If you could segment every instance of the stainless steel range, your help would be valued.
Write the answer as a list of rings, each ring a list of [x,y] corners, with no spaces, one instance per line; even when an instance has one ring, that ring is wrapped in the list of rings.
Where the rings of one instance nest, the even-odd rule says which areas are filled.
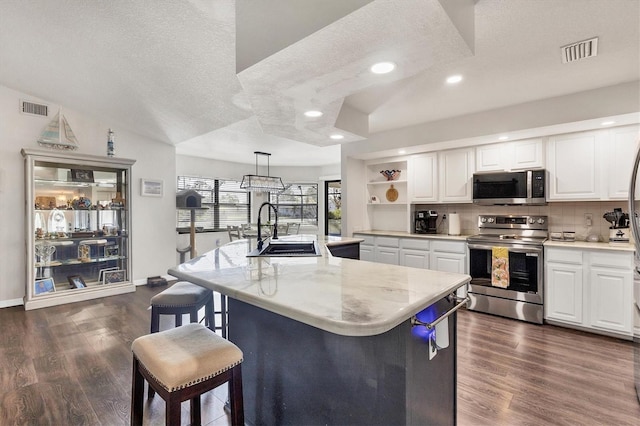
[[[478,219],[479,234],[468,238],[469,258],[469,273],[472,277],[469,288],[469,309],[539,324],[543,324],[543,303],[544,299],[543,288],[544,277],[543,268],[543,244],[548,236],[548,222],[546,216],[480,215]]]

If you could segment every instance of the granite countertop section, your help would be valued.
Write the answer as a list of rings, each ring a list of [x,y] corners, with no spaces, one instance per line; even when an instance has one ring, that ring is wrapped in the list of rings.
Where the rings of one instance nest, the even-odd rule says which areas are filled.
[[[455,240],[462,241],[466,241],[470,235],[462,235],[456,236],[445,234],[418,234],[401,231],[391,231],[369,230],[363,231],[354,231],[353,234],[357,234],[377,236],[384,236],[406,238],[431,239]]]
[[[620,251],[635,252],[635,247],[633,243],[614,242],[596,242],[576,241],[572,242],[568,241],[563,241],[547,240],[544,244],[545,247],[560,247],[564,248],[587,249],[599,250],[616,251]]]
[[[170,269],[168,273],[178,278],[206,287],[230,297],[332,333],[348,336],[365,336],[381,334],[395,327],[430,305],[450,294],[470,280],[468,275],[435,271],[333,257],[323,243],[319,244],[322,252],[321,257],[273,257],[247,258],[246,254],[255,248],[255,241],[246,239],[235,241]],[[315,235],[282,236],[281,241],[305,241],[317,239]],[[337,237],[331,237],[332,243],[338,243]],[[356,242],[358,238],[343,240]],[[325,242],[321,236],[318,242]]]

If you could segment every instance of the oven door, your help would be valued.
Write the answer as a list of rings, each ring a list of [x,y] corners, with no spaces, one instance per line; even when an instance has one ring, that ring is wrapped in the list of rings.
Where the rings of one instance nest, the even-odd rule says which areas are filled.
[[[469,243],[469,273],[471,277],[469,288],[470,293],[482,294],[509,299],[539,304],[543,304],[543,246],[531,246],[514,243]],[[508,248],[509,278],[509,284],[507,288],[496,287],[492,285],[492,247],[504,247]]]

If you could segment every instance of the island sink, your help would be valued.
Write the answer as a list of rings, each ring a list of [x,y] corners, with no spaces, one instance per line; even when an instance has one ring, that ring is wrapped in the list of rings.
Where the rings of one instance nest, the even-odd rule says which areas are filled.
[[[322,255],[316,241],[307,241],[303,242],[295,241],[275,241],[271,240],[269,244],[261,249],[256,249],[247,254],[247,257],[317,257]]]

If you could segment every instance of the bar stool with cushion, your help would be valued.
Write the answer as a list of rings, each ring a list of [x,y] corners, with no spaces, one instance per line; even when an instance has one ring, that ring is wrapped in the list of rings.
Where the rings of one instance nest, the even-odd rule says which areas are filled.
[[[189,282],[182,281],[174,284],[151,298],[151,325],[150,332],[154,333],[159,331],[160,315],[175,315],[175,327],[182,326],[182,315],[189,314],[191,323],[198,322],[198,312],[203,306],[205,310],[204,324],[215,331],[213,299],[213,291]]]
[[[238,347],[199,323],[191,323],[183,326],[139,337],[132,342],[133,362],[131,425],[142,425],[143,409],[144,379],[165,400],[166,425],[179,425],[181,418],[181,402],[190,400],[190,411],[191,425],[201,425],[200,395],[228,382],[231,420],[232,425],[244,425],[241,367],[243,353]]]

